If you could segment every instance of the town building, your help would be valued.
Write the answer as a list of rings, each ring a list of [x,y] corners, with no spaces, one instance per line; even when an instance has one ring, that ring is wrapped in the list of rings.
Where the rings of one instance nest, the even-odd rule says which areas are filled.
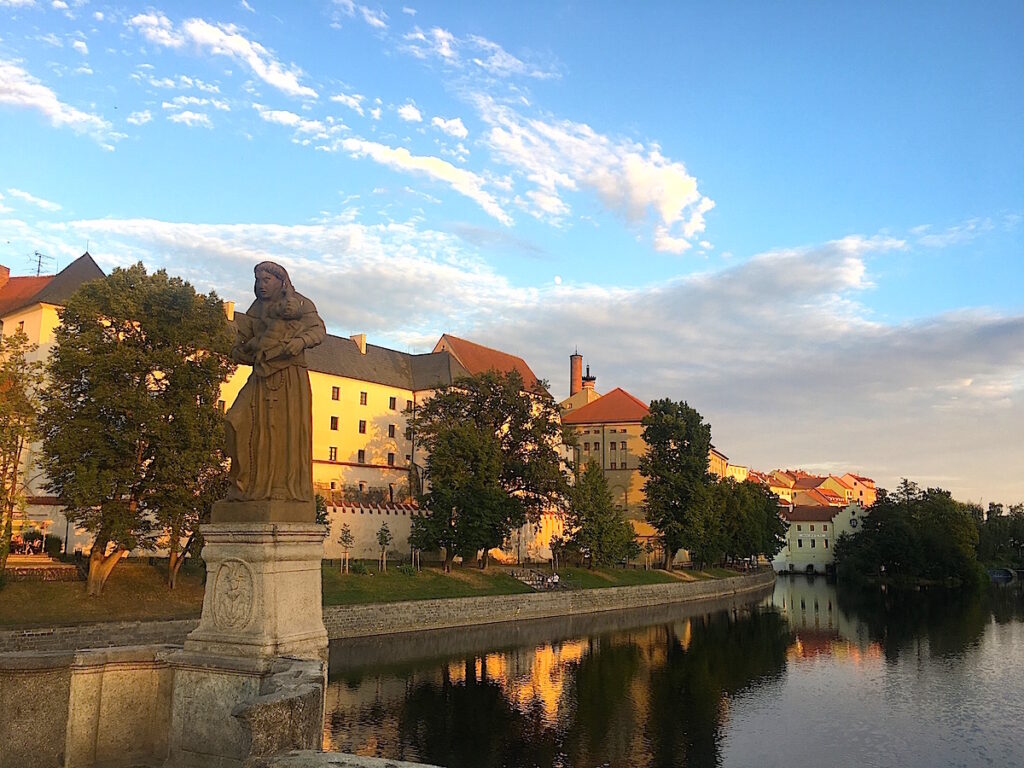
[[[869,507],[875,503],[877,496],[877,489],[874,481],[870,478],[851,473],[845,473],[841,479],[853,489],[853,500],[858,502],[862,507]]]
[[[70,296],[86,282],[105,277],[89,253],[85,253],[56,274],[32,276],[11,276],[9,267],[0,265],[0,332],[9,337],[21,329],[27,336],[30,343],[38,346],[29,359],[46,361],[55,342],[55,332],[60,322],[58,311]],[[17,535],[27,528],[62,537],[69,553],[91,540],[86,532],[76,530],[69,524],[56,500],[46,489],[46,477],[38,470],[39,443],[32,443],[24,453],[22,475],[26,484],[27,505],[24,516],[16,515],[12,525],[13,534]]]
[[[841,507],[825,505],[796,505],[782,509],[781,514],[787,524],[786,543],[773,561],[773,566],[777,571],[821,574],[830,573],[834,566],[834,545],[840,535],[857,533],[866,511],[858,504],[851,503]]]

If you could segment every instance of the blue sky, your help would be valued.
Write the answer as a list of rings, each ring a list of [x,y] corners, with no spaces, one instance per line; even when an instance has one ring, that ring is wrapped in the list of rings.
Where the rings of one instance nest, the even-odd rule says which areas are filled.
[[[737,464],[860,471],[888,486],[904,475],[975,500],[1024,501],[1024,302],[1021,298],[1024,186],[1023,10],[1019,3],[471,3],[177,3],[122,5],[66,0],[0,0],[0,261],[25,274],[37,249],[63,266],[87,246],[105,269],[142,259],[243,304],[251,293],[251,265],[266,257],[285,264],[337,334],[367,332],[372,343],[425,352],[446,331],[521,354],[561,397],[567,390],[567,356],[578,346],[604,391],[621,385],[638,396],[687,399],[712,422],[716,442]]]

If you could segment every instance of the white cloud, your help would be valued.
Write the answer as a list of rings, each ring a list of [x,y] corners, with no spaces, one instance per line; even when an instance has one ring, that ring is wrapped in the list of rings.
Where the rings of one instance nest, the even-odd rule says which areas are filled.
[[[404,50],[420,59],[436,58],[448,66],[463,69],[467,68],[494,77],[506,78],[516,76],[538,79],[547,79],[559,76],[557,68],[550,65],[544,66],[527,62],[507,52],[500,44],[479,35],[460,37],[441,27],[435,27],[425,30],[415,26],[414,31],[404,34]]]
[[[397,109],[397,113],[401,119],[407,122],[422,122],[422,115],[419,109],[411,103],[408,103]]]
[[[571,210],[564,194],[587,190],[596,195],[606,208],[620,216],[633,226],[647,225],[652,227],[652,242],[657,250],[682,254],[705,229],[705,215],[715,203],[699,193],[696,178],[690,175],[683,164],[665,157],[656,143],[646,145],[626,139],[614,139],[595,131],[588,125],[565,120],[544,120],[528,117],[480,95],[476,100],[481,116],[491,127],[486,136],[486,141],[496,159],[513,167],[518,175],[534,187],[522,200],[534,202],[531,212],[558,220]]]
[[[388,15],[382,10],[372,10],[365,6],[358,6],[364,21],[369,25],[377,29],[388,29],[387,19]]]
[[[95,11],[93,14],[93,18],[97,21],[103,21],[105,17],[104,13],[101,11]]]
[[[950,226],[938,232],[932,231],[931,225],[922,225],[914,228],[910,231],[917,236],[917,242],[924,247],[935,248],[944,248],[969,242],[981,235],[994,229],[996,224],[989,218],[972,218],[958,224]]]
[[[406,6],[402,6],[402,13],[411,16],[415,16],[417,13],[416,9]]]
[[[67,3],[63,0],[52,0],[51,7],[56,10],[67,10],[69,7]]]
[[[0,6],[9,7],[31,7],[35,5],[35,0],[0,0]]]
[[[307,119],[289,111],[270,109],[260,104],[252,105],[258,112],[263,120],[295,129],[299,133],[312,134],[313,138],[326,139],[336,128],[332,126],[329,130],[321,121]]]
[[[175,97],[169,102],[166,101],[162,103],[162,109],[182,109],[186,107],[200,107],[211,106],[216,109],[222,111],[230,111],[230,105],[225,100],[214,98],[199,97],[190,95],[180,95]]]
[[[63,41],[54,33],[50,32],[36,37],[36,39],[46,43],[54,47],[63,47]]]
[[[88,47],[85,41],[81,40],[74,40],[71,45],[73,49],[83,56],[88,55]]]
[[[202,19],[194,18],[184,21],[178,30],[163,13],[138,14],[128,22],[152,42],[168,48],[181,48],[187,40],[201,50],[211,54],[225,56],[246,67],[259,79],[289,96],[315,99],[319,96],[314,89],[299,82],[304,72],[295,65],[286,67],[273,56],[271,52],[259,43],[245,37],[237,26],[230,24],[212,24]]]
[[[450,185],[452,189],[477,203],[484,211],[505,225],[511,225],[512,219],[502,208],[494,196],[485,189],[484,179],[474,173],[457,167],[437,157],[412,155],[406,148],[397,148],[356,138],[350,138],[340,141],[340,147],[354,157],[368,157],[376,162],[400,171],[421,173]]]
[[[13,61],[0,60],[0,104],[4,104],[36,110],[45,116],[53,127],[67,127],[76,132],[91,134],[97,139],[115,138],[111,132],[111,124],[100,116],[83,111],[61,101],[53,90],[43,84]]]
[[[251,13],[256,13],[255,9],[245,0],[240,0],[239,4],[241,8]]]
[[[7,193],[12,197],[20,199],[44,210],[53,212],[61,210],[62,206],[59,204],[33,195],[29,193],[16,188],[8,188]]]
[[[468,135],[468,131],[460,118],[446,119],[435,116],[430,123],[445,133],[456,138],[465,139]]]
[[[149,110],[132,112],[127,118],[127,122],[131,124],[140,126],[152,121],[152,116]]]
[[[330,97],[330,100],[335,102],[340,103],[356,112],[360,115],[364,115],[364,111],[361,104],[365,97],[360,94],[348,94],[340,93]]]
[[[167,119],[172,122],[186,125],[190,127],[201,126],[201,127],[212,128],[212,124],[207,114],[186,110],[187,111],[177,112],[169,115]]]
[[[380,120],[382,112],[381,108],[377,107],[370,110],[371,117],[375,120]]]

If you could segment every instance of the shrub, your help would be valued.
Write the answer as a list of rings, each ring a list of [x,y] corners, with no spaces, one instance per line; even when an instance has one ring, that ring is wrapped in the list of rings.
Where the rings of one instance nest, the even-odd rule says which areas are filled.
[[[45,537],[44,547],[45,553],[56,560],[60,557],[63,544],[63,541],[61,537],[54,535],[47,534]]]
[[[415,576],[416,572],[415,568],[410,564],[404,563],[398,566],[397,566],[396,570],[400,573],[407,576]]]
[[[354,560],[350,562],[349,569],[349,573],[357,575],[366,575],[371,571],[363,561]]]

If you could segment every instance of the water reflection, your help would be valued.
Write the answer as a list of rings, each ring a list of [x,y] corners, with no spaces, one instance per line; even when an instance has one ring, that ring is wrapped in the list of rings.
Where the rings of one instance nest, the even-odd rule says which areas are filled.
[[[864,765],[891,765],[895,753],[885,723],[906,721],[927,735],[931,715],[940,726],[951,713],[933,706],[935,700],[955,701],[956,716],[969,726],[965,744],[987,735],[983,749],[961,747],[966,755],[1015,755],[1015,741],[985,730],[1000,727],[997,692],[975,691],[969,696],[951,688],[1008,660],[1021,667],[1024,605],[1017,590],[958,596],[941,591],[907,594],[838,592],[831,584],[801,576],[780,579],[772,593],[758,599],[723,603],[714,610],[681,607],[394,638],[357,641],[333,646],[325,732],[326,749],[452,766],[710,766],[833,761],[846,750]],[[915,762],[914,755],[951,755],[901,734],[902,761],[908,765],[954,764]],[[1024,689],[1024,675],[1017,670],[1008,682]],[[992,628],[1003,626],[1005,636],[991,637]],[[808,726],[789,733],[786,722]],[[989,718],[979,729],[971,718]]]

